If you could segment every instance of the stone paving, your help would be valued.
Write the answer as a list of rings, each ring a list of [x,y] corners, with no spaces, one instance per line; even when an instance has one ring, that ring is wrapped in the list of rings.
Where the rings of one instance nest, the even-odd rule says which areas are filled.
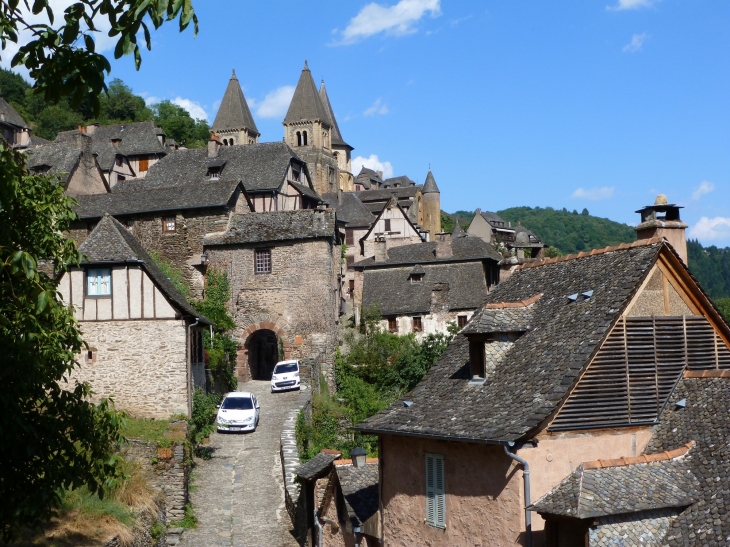
[[[280,454],[280,436],[284,422],[290,410],[298,406],[300,393],[296,391],[271,394],[269,381],[250,381],[239,385],[239,390],[253,392],[261,403],[260,420],[257,430],[252,433],[221,434],[213,433],[210,439],[212,458],[206,461],[197,460],[190,500],[199,523],[197,528],[185,531],[178,545],[189,547],[297,547],[298,543],[291,533],[292,525],[285,506],[284,486]]]

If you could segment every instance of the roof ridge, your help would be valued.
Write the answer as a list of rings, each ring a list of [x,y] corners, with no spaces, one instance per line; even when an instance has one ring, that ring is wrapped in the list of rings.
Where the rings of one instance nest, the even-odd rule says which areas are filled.
[[[529,298],[516,302],[507,302],[491,303],[485,304],[484,309],[492,309],[515,308],[524,308],[529,306],[533,304],[539,300],[543,295],[543,293],[539,293]]]
[[[695,441],[689,441],[688,443],[676,449],[654,454],[645,454],[638,456],[617,458],[619,459],[597,460],[582,463],[583,469],[593,469],[613,467],[619,467],[637,464],[657,462],[658,461],[669,461],[685,455],[691,448],[695,446]]]
[[[335,466],[352,465],[352,459],[340,459],[333,462]],[[379,459],[377,457],[375,458],[366,458],[366,464],[369,463],[378,463]]]
[[[686,378],[730,378],[730,369],[719,369],[709,370],[705,370],[685,370],[683,377]]]
[[[663,237],[655,237],[648,239],[641,239],[629,244],[623,243],[616,246],[610,246],[600,249],[594,249],[590,251],[584,251],[576,254],[572,254],[561,257],[550,258],[540,261],[524,263],[517,266],[516,270],[540,266],[582,258],[603,254],[620,250],[624,250],[632,248],[652,245],[658,243],[668,241]]]

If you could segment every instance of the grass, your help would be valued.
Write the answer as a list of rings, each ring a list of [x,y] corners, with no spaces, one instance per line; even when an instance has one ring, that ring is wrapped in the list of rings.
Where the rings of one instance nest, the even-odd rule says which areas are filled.
[[[163,420],[127,417],[126,424],[122,431],[125,438],[132,438],[155,443],[164,448],[170,447],[176,441],[185,441],[185,431],[184,424],[179,421],[173,422],[173,419]]]
[[[197,527],[198,523],[198,519],[195,517],[192,506],[189,503],[185,505],[185,513],[183,519],[175,521],[169,521],[169,527],[172,528],[179,527],[187,529],[192,529]]]

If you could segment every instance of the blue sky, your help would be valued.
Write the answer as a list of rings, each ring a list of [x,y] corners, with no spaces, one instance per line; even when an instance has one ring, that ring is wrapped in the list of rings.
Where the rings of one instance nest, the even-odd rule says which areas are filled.
[[[344,139],[356,148],[352,155],[423,183],[430,164],[442,194],[442,208],[447,211],[481,209],[494,210],[521,205],[576,209],[628,223],[636,223],[636,210],[664,192],[671,201],[685,206],[683,217],[690,226],[690,234],[705,244],[730,245],[730,3],[722,0],[584,0],[549,2],[510,1],[382,0],[378,3],[219,0],[194,2],[201,24],[198,38],[171,25],[153,34],[153,50],[143,55],[142,71],[135,73],[131,57],[113,62],[113,74],[150,99],[173,99],[212,121],[233,67],[250,103],[264,142],[283,138],[281,121],[306,58],[317,83],[324,78]]]

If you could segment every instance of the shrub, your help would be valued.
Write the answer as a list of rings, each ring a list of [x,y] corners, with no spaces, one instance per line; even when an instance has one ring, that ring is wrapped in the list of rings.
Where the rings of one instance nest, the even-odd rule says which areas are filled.
[[[198,444],[213,431],[217,410],[216,406],[220,403],[221,396],[215,393],[207,394],[199,388],[193,393],[193,403],[192,416],[190,420],[190,438],[194,444]]]

